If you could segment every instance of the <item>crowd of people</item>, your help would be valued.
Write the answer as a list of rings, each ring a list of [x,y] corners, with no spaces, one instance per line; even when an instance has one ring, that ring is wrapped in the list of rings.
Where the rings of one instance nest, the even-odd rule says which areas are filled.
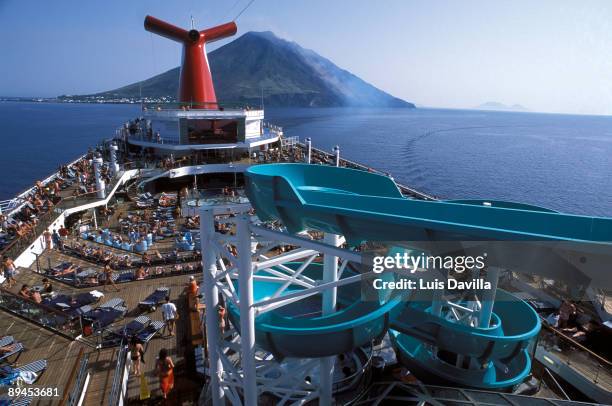
[[[44,186],[40,180],[36,182],[35,186],[29,194],[24,197],[22,208],[9,216],[0,213],[0,233],[2,233],[5,244],[12,240],[29,237],[33,238],[36,234],[36,227],[39,223],[40,217],[51,210],[60,200],[61,181],[57,179]]]
[[[53,292],[53,286],[51,282],[47,278],[43,278],[42,282],[42,286],[35,287],[31,287],[27,284],[23,284],[18,293],[18,296],[32,301],[38,304],[42,303],[42,299],[52,294]]]
[[[37,228],[43,215],[50,212],[62,200],[61,191],[76,183],[79,187],[74,190],[73,195],[95,191],[95,183],[91,161],[94,152],[90,151],[85,158],[80,160],[69,166],[61,166],[56,176],[44,183],[40,180],[36,181],[34,187],[26,194],[22,198],[19,209],[9,215],[0,213],[0,250],[15,240],[28,238],[33,239],[38,234]],[[102,177],[110,178],[107,169],[103,168]]]
[[[612,334],[612,329],[606,327],[601,323],[592,319],[584,320],[580,315],[576,304],[568,300],[563,300],[557,312],[550,314],[545,320],[550,326],[554,328],[563,335],[580,344],[608,358],[612,358],[612,352],[608,344]],[[565,341],[554,337],[553,348],[558,351],[564,351],[566,348]]]
[[[157,216],[153,210],[146,209],[141,212],[128,213],[125,217],[119,218],[120,229],[128,238],[131,243],[137,243],[148,238],[150,234],[155,239],[170,236],[176,234],[176,225],[172,218],[166,218]],[[119,238],[126,238],[119,235]]]

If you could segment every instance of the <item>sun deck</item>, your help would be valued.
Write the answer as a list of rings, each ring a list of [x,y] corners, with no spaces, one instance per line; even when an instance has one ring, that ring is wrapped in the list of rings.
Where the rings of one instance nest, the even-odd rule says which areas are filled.
[[[0,320],[0,330],[5,335],[12,335],[16,341],[23,343],[25,349],[17,360],[17,365],[23,365],[39,359],[46,359],[49,364],[47,369],[40,377],[35,385],[58,387],[62,393],[70,389],[72,372],[80,362],[80,352],[89,357],[89,369],[91,374],[85,400],[86,405],[107,404],[114,377],[114,371],[119,351],[118,347],[95,349],[96,337],[90,337],[83,341],[70,339],[15,315],[3,311],[3,316]],[[125,317],[109,327],[114,330],[143,314],[154,320],[163,320],[159,309],[149,313],[142,313],[137,305],[158,287],[163,286],[170,288],[172,301],[176,304],[179,312],[182,316],[177,326],[177,334],[173,337],[159,335],[150,340],[146,346],[144,372],[148,382],[152,398],[159,396],[159,387],[158,380],[154,372],[155,360],[160,349],[166,348],[177,366],[177,388],[186,387],[192,389],[201,386],[193,365],[193,351],[190,345],[186,300],[183,291],[187,281],[187,276],[173,276],[171,277],[136,281],[118,285],[121,291],[115,292],[111,287],[101,302],[117,297],[125,300],[128,311]],[[41,285],[44,276],[31,269],[22,269],[18,277],[18,285],[11,290],[15,294],[21,284],[26,283],[31,286]],[[140,393],[140,380],[132,375],[128,382],[127,398],[138,398]],[[54,289],[63,294],[75,294],[94,290],[94,288],[79,289],[55,282]],[[52,400],[41,400],[34,404],[55,404]],[[45,253],[57,259],[63,259],[56,253]],[[185,396],[180,390],[174,390],[175,396]],[[199,390],[190,390],[191,395]]]
[[[90,375],[84,405],[108,404],[116,377],[115,368],[121,353],[119,346],[100,348],[101,341],[97,335],[86,337],[76,337],[80,331],[78,322],[65,330],[54,325],[42,326],[40,321],[52,313],[62,313],[55,309],[41,306],[18,298],[19,289],[24,283],[32,287],[42,286],[44,277],[50,279],[55,293],[71,296],[96,290],[103,291],[103,286],[78,287],[71,283],[53,278],[45,272],[50,267],[66,262],[98,274],[102,273],[102,262],[90,259],[79,258],[56,249],[45,249],[29,268],[18,268],[17,284],[10,289],[0,289],[0,310],[3,316],[0,320],[0,336],[11,335],[26,348],[18,357],[14,356],[9,359],[15,366],[24,365],[35,360],[44,359],[48,361],[47,369],[41,374],[35,386],[59,387],[61,396],[68,393],[74,385],[82,360],[86,358]],[[162,348],[166,348],[176,365],[176,383],[171,395],[172,399],[189,402],[199,395],[202,384],[195,368],[190,318],[184,289],[188,281],[188,271],[178,274],[168,272],[151,278],[117,283],[118,293],[110,285],[104,296],[94,307],[113,298],[119,298],[124,301],[127,312],[124,317],[107,327],[106,331],[117,330],[141,315],[145,315],[153,321],[162,321],[161,309],[149,312],[139,308],[139,303],[161,286],[170,288],[171,301],[176,304],[180,316],[175,337],[160,332],[145,344],[145,362],[142,367],[153,399],[160,396],[158,379],[154,371],[156,356]],[[117,203],[115,214],[106,219],[100,218],[100,224],[110,228],[115,235],[122,234],[118,218],[138,209],[130,200]],[[138,259],[141,254],[132,253],[110,246],[84,240],[77,235],[72,235],[64,242],[69,245],[86,243],[91,246],[97,246],[118,256],[130,255]],[[157,251],[166,255],[175,248],[174,238],[163,238],[146,251],[153,257]],[[126,400],[140,399],[140,378],[130,375],[127,385]],[[58,404],[59,399],[36,399],[33,404]],[[182,227],[183,218],[177,218],[177,226]],[[192,254],[181,252],[181,257]],[[182,260],[179,264],[189,264]],[[173,267],[172,263],[163,267]]]

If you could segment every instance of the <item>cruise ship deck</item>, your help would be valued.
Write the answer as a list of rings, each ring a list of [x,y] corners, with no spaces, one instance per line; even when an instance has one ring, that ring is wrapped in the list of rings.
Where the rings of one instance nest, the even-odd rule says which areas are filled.
[[[16,285],[0,292],[0,307],[5,315],[0,320],[0,330],[3,336],[12,336],[15,341],[23,344],[25,350],[10,359],[16,367],[41,359],[47,360],[48,366],[36,382],[36,386],[64,388],[61,394],[63,402],[68,402],[69,391],[82,382],[76,382],[79,372],[87,371],[89,375],[84,404],[108,404],[112,391],[113,383],[117,382],[116,367],[120,355],[124,354],[117,345],[107,348],[101,348],[100,336],[83,338],[79,331],[55,326],[42,327],[38,321],[47,314],[59,311],[20,299],[18,293],[23,283],[33,287],[42,286],[45,278],[51,280],[54,295],[64,295],[73,296],[92,291],[103,291],[101,286],[80,288],[53,278],[45,272],[47,267],[69,262],[82,269],[90,269],[97,273],[102,273],[102,263],[77,258],[55,249],[43,251],[31,268],[19,268]],[[184,290],[188,283],[188,272],[180,275],[165,276],[117,284],[118,292],[110,285],[97,305],[119,297],[127,309],[125,316],[108,326],[107,331],[120,329],[142,314],[154,321],[163,319],[159,308],[152,312],[139,310],[139,303],[160,286],[169,287],[171,300],[176,305],[180,316],[175,336],[169,336],[167,332],[157,334],[146,344],[145,361],[143,368],[153,398],[159,397],[159,383],[155,370],[155,359],[160,349],[166,348],[177,366],[177,390],[172,392],[175,400],[195,401],[202,383],[195,372],[193,344],[202,344],[201,332],[192,332],[188,307]],[[140,397],[140,380],[133,376],[128,381],[127,389],[128,399]],[[154,251],[165,253],[172,250],[172,242],[157,244]],[[65,240],[66,245],[83,243],[78,236],[70,236]],[[58,399],[40,399],[38,404],[57,404]],[[91,246],[101,245],[105,250],[114,249],[90,241]],[[115,248],[117,254],[126,254]],[[85,358],[87,363],[81,364]]]
[[[2,227],[0,251],[7,272],[0,276],[0,339],[12,354],[3,357],[0,405],[6,403],[6,392],[33,378],[36,387],[58,388],[58,396],[11,399],[18,404],[102,405],[151,404],[181,404],[243,405],[384,404],[395,401],[408,404],[525,405],[577,404],[573,399],[612,403],[612,363],[577,341],[593,332],[585,324],[609,329],[606,289],[612,288],[605,271],[611,257],[612,219],[565,214],[521,203],[478,200],[443,200],[395,182],[390,175],[340,157],[338,145],[331,153],[314,148],[311,141],[285,136],[283,129],[264,122],[264,109],[247,106],[227,108],[217,102],[204,48],[206,43],[237,33],[234,21],[201,31],[188,31],[148,16],[144,29],[182,43],[184,54],[178,104],[142,107],[142,116],[125,123],[107,140],[15,198],[1,203]],[[464,266],[419,266],[409,272],[399,267],[376,272],[371,255],[471,254],[499,241],[521,243],[486,258],[486,263],[467,272],[490,288],[473,283],[458,294],[449,287],[423,288],[417,295],[391,286],[424,275],[420,282],[465,282]],[[550,313],[574,306],[576,334],[543,325],[546,315],[537,301],[544,295],[550,303],[544,306]],[[514,276],[538,276],[538,283],[558,277],[568,289],[552,296]],[[167,334],[160,308],[167,294],[177,308],[176,336]],[[143,380],[130,372],[132,338],[144,345]],[[164,348],[174,363],[174,388],[169,375],[157,376],[158,353]],[[582,310],[566,300],[574,286],[583,287],[586,306]],[[549,264],[539,259],[551,253],[549,241],[557,242]],[[376,288],[375,277],[390,287]]]

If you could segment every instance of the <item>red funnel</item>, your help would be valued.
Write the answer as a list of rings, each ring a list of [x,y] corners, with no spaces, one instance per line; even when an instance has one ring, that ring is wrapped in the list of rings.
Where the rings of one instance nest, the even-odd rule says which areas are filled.
[[[233,22],[224,24],[200,31],[194,29],[188,31],[148,15],[143,23],[146,30],[183,44],[183,54],[180,75],[179,92],[178,97],[180,102],[187,103],[196,108],[213,109],[218,109],[216,96],[206,53],[205,44],[233,35],[237,32],[237,25]]]

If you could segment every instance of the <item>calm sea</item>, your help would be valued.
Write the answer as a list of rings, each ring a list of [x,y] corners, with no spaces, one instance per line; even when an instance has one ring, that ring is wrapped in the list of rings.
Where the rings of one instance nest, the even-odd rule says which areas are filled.
[[[400,182],[443,198],[483,198],[524,202],[567,212],[593,215],[612,216],[612,117],[474,111],[470,110],[417,109],[271,109],[266,109],[266,119],[284,127],[286,136],[312,137],[314,147],[328,150],[339,144],[343,156],[390,173]],[[2,149],[0,160],[0,199],[10,198],[40,178],[45,177],[59,165],[77,157],[102,138],[110,138],[121,123],[139,114],[139,106],[29,103],[0,103],[0,138]]]

